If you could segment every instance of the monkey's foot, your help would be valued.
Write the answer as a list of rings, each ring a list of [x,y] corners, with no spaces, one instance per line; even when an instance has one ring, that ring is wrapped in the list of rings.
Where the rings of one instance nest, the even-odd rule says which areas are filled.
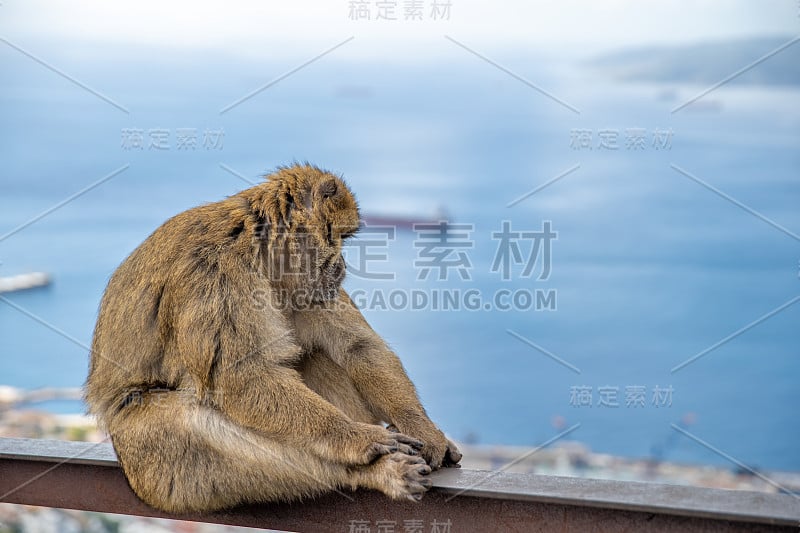
[[[461,466],[459,463],[462,457],[461,453],[456,446],[451,440],[447,439],[447,448],[444,457],[441,462],[441,467],[447,467],[460,468]],[[394,424],[390,424],[385,428],[392,433],[400,433],[400,430]],[[438,463],[432,461],[434,468],[439,468]]]
[[[447,467],[451,467],[460,468],[461,466],[459,463],[462,457],[462,454],[454,443],[448,439],[448,447],[443,461],[442,466]]]
[[[432,486],[432,482],[428,475],[432,470],[421,457],[408,455],[403,453],[393,453],[382,457],[370,467],[372,480],[369,484],[370,487],[379,490],[391,498],[397,500],[404,500],[417,501],[421,500],[425,492]]]

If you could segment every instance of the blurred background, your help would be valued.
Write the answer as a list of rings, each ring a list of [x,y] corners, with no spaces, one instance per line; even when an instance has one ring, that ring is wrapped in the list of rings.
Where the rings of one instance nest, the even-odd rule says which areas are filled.
[[[794,0],[644,3],[627,0],[596,2],[359,1],[262,3],[174,2],[11,2],[0,4],[0,158],[0,279],[0,382],[11,405],[24,391],[82,386],[99,298],[114,268],[163,221],[182,210],[236,193],[280,165],[305,160],[343,175],[357,195],[367,224],[393,228],[382,240],[366,233],[348,250],[349,290],[360,295],[366,317],[400,354],[432,418],[465,445],[554,446],[568,442],[584,450],[634,461],[708,465],[741,473],[800,471],[800,304],[800,42],[800,5]],[[433,241],[412,223],[447,220],[452,242],[425,249]],[[60,399],[27,407],[62,415],[82,413],[80,402]],[[427,305],[380,304],[393,291],[430,297]],[[533,304],[497,306],[496,296],[530,294]],[[37,289],[15,290],[38,279],[15,276],[43,271],[50,283]],[[445,293],[461,302],[445,310],[430,302]],[[466,291],[480,295],[481,305],[464,305]],[[557,237],[536,240],[547,222]],[[503,465],[503,453],[491,452],[492,467]],[[352,275],[360,269],[392,276]],[[518,246],[500,236],[506,226]],[[436,253],[442,260],[423,275]]]

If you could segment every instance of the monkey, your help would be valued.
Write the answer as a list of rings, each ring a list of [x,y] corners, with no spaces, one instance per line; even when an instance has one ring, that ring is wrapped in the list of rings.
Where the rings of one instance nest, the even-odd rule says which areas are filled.
[[[150,506],[171,513],[208,512],[250,503],[302,501],[335,490],[378,489],[392,499],[418,501],[431,486],[430,472],[442,467],[457,467],[462,454],[428,416],[398,356],[370,326],[341,285],[347,271],[341,248],[359,229],[360,217],[355,196],[340,176],[305,162],[279,167],[259,183],[221,201],[189,209],[166,221],[123,261],[110,278],[99,306],[84,393],[88,409],[109,436],[127,481],[137,496]]]

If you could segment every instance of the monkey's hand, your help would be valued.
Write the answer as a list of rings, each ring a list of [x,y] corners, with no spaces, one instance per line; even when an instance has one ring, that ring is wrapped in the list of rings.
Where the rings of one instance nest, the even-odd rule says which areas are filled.
[[[356,463],[361,464],[369,464],[374,462],[381,457],[385,455],[398,453],[410,456],[419,456],[425,444],[419,440],[404,434],[397,432],[393,432],[380,426],[369,424],[358,424],[363,430],[363,434],[359,441],[366,442],[366,447],[362,444],[359,451],[357,452]]]
[[[411,433],[419,436],[424,443],[420,452],[420,454],[431,468],[435,470],[441,467],[453,467],[460,468],[459,463],[462,457],[461,453],[453,442],[446,438],[444,434],[431,423],[430,426],[418,432]],[[399,430],[395,425],[391,424],[386,428],[390,431],[399,434]]]

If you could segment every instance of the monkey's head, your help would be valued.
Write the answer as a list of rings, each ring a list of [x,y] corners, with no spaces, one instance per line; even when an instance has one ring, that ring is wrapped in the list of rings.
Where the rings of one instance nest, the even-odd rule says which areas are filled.
[[[296,164],[290,167],[282,167],[268,177],[265,183],[244,191],[253,209],[261,218],[255,230],[269,278],[275,287],[285,293],[294,305],[302,305],[311,302],[322,302],[336,298],[345,275],[345,264],[342,254],[343,242],[358,230],[360,219],[356,199],[340,177],[308,164]]]

